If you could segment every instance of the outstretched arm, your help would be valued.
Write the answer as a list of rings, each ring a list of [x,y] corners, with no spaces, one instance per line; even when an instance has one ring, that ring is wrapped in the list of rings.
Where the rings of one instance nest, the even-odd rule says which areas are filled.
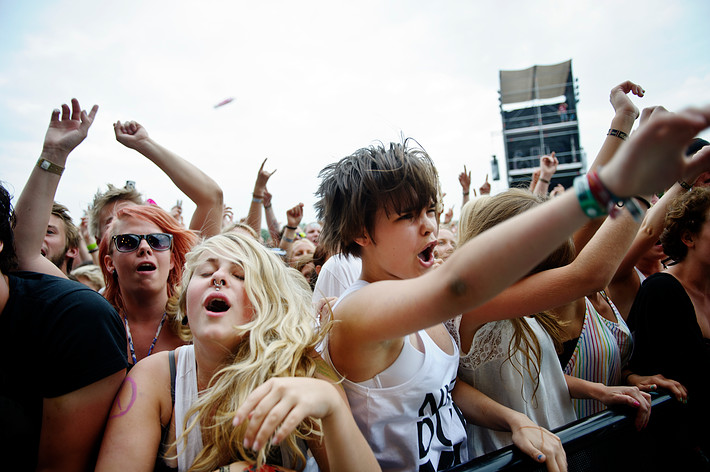
[[[41,248],[46,232],[57,188],[69,154],[74,149],[85,139],[98,110],[98,106],[94,105],[88,114],[81,108],[77,99],[71,99],[71,108],[66,104],[62,104],[61,111],[57,109],[53,110],[39,160],[33,169],[15,207],[17,218],[15,237],[19,269],[66,277],[55,265],[41,254]]]
[[[135,121],[123,122],[117,121],[114,125],[114,130],[118,141],[125,146],[135,150],[147,158],[159,167],[186,196],[196,204],[196,208],[189,225],[190,229],[200,232],[204,238],[220,233],[223,213],[223,192],[217,183],[196,166],[158,143],[149,136],[145,128]]]
[[[571,190],[560,196],[488,230],[462,246],[439,268],[420,277],[401,281],[388,280],[371,284],[341,301],[335,316],[343,320],[332,332],[333,339],[343,336],[342,350],[356,345],[369,346],[388,339],[397,338],[446,320],[459,313],[466,312],[487,301],[527,273],[560,245],[580,226],[589,220],[581,207],[575,191]],[[599,178],[611,193],[623,198],[660,189],[708,163],[710,155],[686,162],[683,153],[691,139],[700,131],[710,125],[710,105],[702,109],[691,109],[678,113],[657,113],[618,151],[617,156],[599,171]]]
[[[530,275],[507,288],[488,302],[464,314],[459,331],[462,347],[465,351],[470,346],[476,331],[487,319],[506,319],[549,310],[571,302],[587,295],[606,288],[633,239],[639,224],[625,211],[615,219],[607,218],[592,239],[571,263],[564,266],[546,270]]]

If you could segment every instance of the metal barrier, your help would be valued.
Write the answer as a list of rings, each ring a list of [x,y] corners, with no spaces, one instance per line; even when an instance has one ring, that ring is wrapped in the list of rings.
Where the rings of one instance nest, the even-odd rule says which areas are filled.
[[[652,412],[648,426],[640,432],[635,429],[634,422],[635,411],[629,408],[610,409],[567,425],[554,431],[560,438],[567,454],[569,472],[608,471],[703,470],[703,464],[696,465],[697,458],[690,455],[679,438],[680,426],[678,420],[684,407],[667,394],[653,393],[652,398]],[[524,471],[545,471],[546,467],[524,455],[515,446],[509,446],[451,469],[447,472]]]

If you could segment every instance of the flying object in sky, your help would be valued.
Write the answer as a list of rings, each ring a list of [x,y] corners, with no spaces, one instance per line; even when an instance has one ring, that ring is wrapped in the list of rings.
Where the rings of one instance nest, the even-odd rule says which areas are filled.
[[[215,105],[214,104],[214,108],[218,108],[222,106],[226,105],[233,101],[234,99],[232,96],[221,101]]]

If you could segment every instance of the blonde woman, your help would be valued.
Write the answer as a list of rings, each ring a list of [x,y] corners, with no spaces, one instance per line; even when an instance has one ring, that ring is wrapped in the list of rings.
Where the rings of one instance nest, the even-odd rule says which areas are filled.
[[[321,470],[380,470],[373,455],[353,419],[343,392],[332,373],[314,351],[325,333],[316,331],[307,282],[298,271],[287,268],[277,256],[251,238],[240,234],[229,233],[212,237],[188,253],[177,317],[189,325],[193,344],[144,358],[129,374],[115,402],[102,444],[97,470],[124,470],[128,463],[132,470],[177,470],[182,471],[245,470],[255,464],[260,467],[266,464],[301,470],[306,466],[306,448],[310,449]]]
[[[459,377],[496,401],[524,414],[541,427],[554,429],[577,419],[571,398],[590,398],[605,404],[624,404],[638,408],[637,426],[644,426],[650,413],[650,397],[635,387],[614,387],[591,382],[564,374],[557,356],[570,323],[560,324],[557,317],[544,310],[566,305],[575,314],[579,314],[577,299],[582,299],[580,316],[584,316],[584,296],[595,273],[603,272],[605,263],[597,252],[612,239],[620,245],[618,228],[623,222],[607,221],[575,261],[575,251],[571,240],[567,241],[531,271],[528,276],[487,303],[446,324],[464,352],[459,361]],[[471,202],[464,207],[459,224],[460,243],[464,244],[490,228],[542,204],[546,198],[534,195],[527,190],[511,189],[475,206]],[[511,434],[469,424],[467,428],[469,449],[473,456],[485,454],[511,443]],[[487,323],[478,322],[484,314],[490,318],[507,316],[511,318]],[[617,259],[624,254],[622,249],[618,255],[606,254]],[[610,278],[613,273],[613,267],[607,271]],[[531,316],[512,318],[525,313]]]

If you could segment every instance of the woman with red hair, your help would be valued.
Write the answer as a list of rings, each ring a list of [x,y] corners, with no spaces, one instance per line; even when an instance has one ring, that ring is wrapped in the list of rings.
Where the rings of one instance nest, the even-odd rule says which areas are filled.
[[[155,205],[129,205],[117,210],[107,235],[103,237],[100,246],[100,258],[106,284],[105,297],[118,311],[124,321],[128,341],[129,361],[133,363],[155,352],[174,349],[186,343],[180,336],[180,324],[174,320],[177,307],[178,287],[181,279],[186,253],[197,243],[198,235],[180,226],[170,214]]]

